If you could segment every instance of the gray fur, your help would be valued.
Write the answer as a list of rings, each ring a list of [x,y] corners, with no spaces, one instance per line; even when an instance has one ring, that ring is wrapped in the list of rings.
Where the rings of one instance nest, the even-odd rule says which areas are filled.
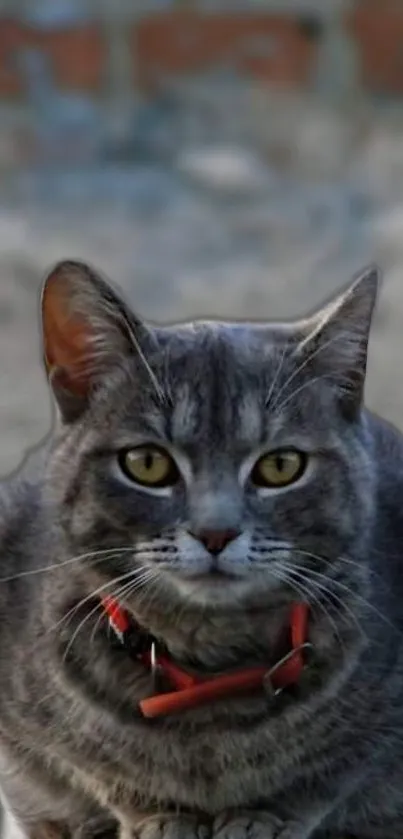
[[[59,410],[52,438],[34,466],[10,478],[1,488],[0,683],[0,784],[8,804],[30,839],[112,836],[119,823],[123,839],[193,839],[212,836],[216,839],[307,839],[317,838],[397,839],[403,835],[403,652],[402,633],[403,441],[397,431],[362,408],[367,342],[377,285],[377,270],[369,269],[344,292],[318,312],[293,324],[263,324],[199,322],[168,327],[144,326],[90,269],[75,262],[56,267],[45,288],[45,355]],[[149,674],[112,645],[99,605],[100,592],[115,593],[138,620],[166,643],[174,657],[206,670],[269,660],[295,599],[307,599],[311,606],[309,635],[316,654],[297,691],[271,705],[263,694],[226,700],[167,719],[148,722],[135,715],[135,701],[153,692]],[[173,452],[183,477],[173,491],[144,492],[120,473],[117,451],[153,441]],[[63,277],[66,316],[87,319],[92,339],[71,370],[52,363],[46,319],[46,292]],[[259,493],[250,483],[250,468],[262,452],[290,446],[310,453],[309,467],[300,482],[286,490]],[[213,557],[190,532],[226,529],[240,533],[214,560],[227,579],[208,575]],[[85,389],[73,390],[76,382],[87,382]]]

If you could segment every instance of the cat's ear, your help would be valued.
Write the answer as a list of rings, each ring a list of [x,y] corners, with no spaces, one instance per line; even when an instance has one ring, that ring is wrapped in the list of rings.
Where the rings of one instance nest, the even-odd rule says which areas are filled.
[[[42,296],[42,315],[44,358],[48,376],[63,418],[68,423],[78,418],[87,407],[91,394],[110,369],[122,362],[122,358],[139,349],[139,333],[144,329],[106,282],[89,265],[76,261],[64,261],[55,266],[45,280]]]
[[[375,266],[370,266],[352,280],[347,288],[304,322],[303,329],[304,337],[298,350],[310,358],[312,369],[318,370],[318,375],[335,387],[343,407],[350,416],[355,415],[362,403],[367,361],[368,343],[372,317],[380,281],[380,270]]]

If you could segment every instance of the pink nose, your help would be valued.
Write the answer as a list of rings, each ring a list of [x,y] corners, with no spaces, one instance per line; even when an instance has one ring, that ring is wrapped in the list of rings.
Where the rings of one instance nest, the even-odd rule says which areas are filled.
[[[200,541],[209,552],[214,555],[218,555],[228,544],[239,536],[239,531],[235,530],[211,531],[207,530],[203,530],[198,532],[191,532],[192,536]]]

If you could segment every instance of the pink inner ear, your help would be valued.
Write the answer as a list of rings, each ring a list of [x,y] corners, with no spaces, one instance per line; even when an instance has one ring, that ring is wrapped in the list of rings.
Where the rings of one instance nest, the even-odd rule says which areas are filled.
[[[62,385],[78,395],[84,395],[88,389],[90,375],[89,366],[90,359],[88,350],[90,345],[91,329],[89,322],[84,318],[74,314],[69,315],[70,302],[65,292],[64,284],[56,281],[53,288],[49,287],[45,292],[43,304],[43,322],[45,361],[49,377],[57,371],[57,378]]]

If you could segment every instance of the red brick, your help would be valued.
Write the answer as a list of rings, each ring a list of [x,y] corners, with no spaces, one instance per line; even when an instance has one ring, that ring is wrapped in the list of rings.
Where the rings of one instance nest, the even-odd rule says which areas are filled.
[[[99,89],[104,79],[105,50],[102,35],[100,29],[94,26],[66,29],[43,34],[39,42],[52,61],[56,81],[61,88],[77,89],[90,91]]]
[[[30,28],[12,20],[3,18],[0,22],[0,97],[11,97],[20,96],[24,93],[22,77],[18,65],[18,52],[29,47],[40,49],[50,58],[56,82],[62,88],[85,90],[93,91],[99,88],[103,82],[104,72],[105,49],[100,30],[93,25],[47,32]]]
[[[18,50],[29,43],[30,35],[29,29],[9,19],[2,19],[0,22],[0,96],[7,97],[14,97],[20,95],[23,91],[23,87],[20,74],[18,70],[17,60]]]
[[[362,0],[347,21],[354,35],[361,63],[361,77],[363,84],[374,92],[393,94],[403,94],[403,3],[396,0],[382,0],[382,3],[374,0]]]
[[[282,85],[303,86],[308,79],[317,51],[316,43],[292,16],[268,14],[205,14],[183,10],[179,10],[143,18],[133,32],[133,55],[136,80],[147,86],[165,75],[186,75],[229,60],[233,65],[260,79]]]

